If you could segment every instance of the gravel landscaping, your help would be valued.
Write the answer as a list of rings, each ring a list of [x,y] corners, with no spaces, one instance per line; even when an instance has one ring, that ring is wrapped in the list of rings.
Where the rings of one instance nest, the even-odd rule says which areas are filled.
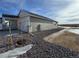
[[[44,38],[46,34],[47,36],[46,32],[44,35],[44,31],[40,36],[40,32],[39,34],[34,34],[34,37],[33,35],[32,40],[33,48],[22,55],[21,55],[17,57],[24,58],[78,58],[79,56],[79,52],[75,51],[77,52],[70,50],[69,48],[61,47],[63,46],[56,44],[58,45],[51,43],[47,42],[43,40],[43,36]]]
[[[45,42],[47,41],[43,40],[43,38],[49,35],[51,35],[51,34],[61,30],[63,29],[55,29],[53,30],[45,31],[33,33],[34,34],[25,34],[27,33],[20,35],[16,36],[16,34],[13,38],[14,47],[10,48],[5,47],[1,48],[0,49],[0,53],[2,53],[9,50],[13,49],[17,47],[21,47],[26,45],[29,44],[33,44],[33,45],[32,49],[31,49],[25,53],[21,55],[20,55],[16,58],[78,58],[79,56],[79,52],[70,50],[70,49],[60,45],[53,43]],[[8,43],[7,40],[2,41],[7,43],[2,44],[4,45]]]
[[[31,50],[27,51],[28,52],[24,54],[19,56],[21,58],[70,58],[75,57],[73,58],[78,57],[79,57],[78,55],[79,53],[77,52],[71,51],[70,49],[62,47],[58,45],[52,44],[44,41],[40,39],[41,40],[34,40],[33,44],[34,44],[33,48]]]

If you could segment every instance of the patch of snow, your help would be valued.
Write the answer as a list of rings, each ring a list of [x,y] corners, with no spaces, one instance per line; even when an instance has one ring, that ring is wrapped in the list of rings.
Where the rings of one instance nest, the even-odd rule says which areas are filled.
[[[16,48],[12,50],[7,51],[9,52],[2,53],[0,54],[0,58],[16,58],[17,56],[25,53],[32,48],[33,44],[30,44],[23,47],[17,48]]]
[[[79,34],[79,29],[71,29],[67,30],[67,31],[77,34]]]

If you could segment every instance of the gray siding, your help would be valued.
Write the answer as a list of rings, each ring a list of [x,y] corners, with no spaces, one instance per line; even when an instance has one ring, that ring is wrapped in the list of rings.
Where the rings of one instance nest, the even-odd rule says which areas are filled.
[[[31,21],[30,19],[31,23],[31,28],[32,32],[38,31],[49,30],[57,28],[57,23],[55,22],[46,21],[46,20],[39,18],[34,17],[30,17]]]
[[[18,26],[19,30],[26,32],[30,31],[29,30],[30,23],[29,19],[30,21],[29,16],[26,17],[20,17],[18,20]]]
[[[45,30],[49,30],[57,28],[57,22],[52,20],[52,21],[48,18],[35,14],[22,10],[21,11],[19,15],[20,19],[19,17],[19,24],[18,22],[19,26],[19,29],[23,31],[28,32],[29,29],[29,32],[32,32]]]

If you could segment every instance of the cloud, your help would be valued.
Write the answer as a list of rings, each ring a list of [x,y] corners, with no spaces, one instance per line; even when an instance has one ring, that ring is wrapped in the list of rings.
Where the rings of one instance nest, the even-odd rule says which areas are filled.
[[[66,23],[79,23],[78,19],[79,21],[79,0],[73,0],[70,2],[72,2],[69,6],[63,9],[57,13],[58,17],[56,17],[56,19],[64,21],[66,21]]]
[[[31,6],[27,8],[29,8],[29,12],[30,11],[41,15],[46,16],[59,22],[60,23],[79,23],[78,18],[79,20],[79,0],[31,0],[33,1],[29,0],[28,6]]]
[[[4,12],[5,13],[11,13],[15,14],[13,13],[17,14],[15,13],[19,12],[20,9],[24,9],[35,13],[38,14],[45,16],[58,21],[60,23],[72,23],[70,22],[75,23],[77,22],[78,24],[79,14],[79,0],[0,0],[0,14]]]
[[[53,19],[58,16],[58,14],[57,16],[58,12],[70,5],[71,1],[72,0],[33,0],[31,1],[29,0],[29,5],[31,6],[27,8],[29,8],[29,11],[39,14],[46,16]]]

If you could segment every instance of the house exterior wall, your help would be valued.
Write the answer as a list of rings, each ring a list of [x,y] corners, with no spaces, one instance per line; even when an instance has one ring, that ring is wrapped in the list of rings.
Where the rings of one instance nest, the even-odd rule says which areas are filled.
[[[25,32],[29,32],[30,21],[30,17],[28,16],[24,17],[20,17],[18,20],[18,29]]]
[[[57,28],[57,23],[54,21],[55,22],[47,21],[44,19],[34,17],[30,17],[31,25],[31,31],[33,32],[38,31],[49,30]]]
[[[21,11],[23,12],[20,12],[18,17],[11,17],[13,18],[9,17],[3,17],[5,20],[10,21],[10,25],[11,29],[18,29],[25,32],[33,32],[38,31],[49,30],[57,28],[57,22],[48,20],[48,17],[46,21],[46,17],[45,17],[31,13],[25,11]],[[7,24],[2,24],[3,29],[7,29],[9,28],[5,25]]]
[[[18,27],[21,31],[28,32],[33,32],[38,31],[49,30],[57,28],[57,22],[56,21],[52,21],[48,20],[48,17],[46,20],[46,17],[40,16],[36,14],[30,13],[26,11],[22,10],[21,12],[20,10],[19,17],[20,17],[18,21],[19,22],[18,25],[19,23]]]

